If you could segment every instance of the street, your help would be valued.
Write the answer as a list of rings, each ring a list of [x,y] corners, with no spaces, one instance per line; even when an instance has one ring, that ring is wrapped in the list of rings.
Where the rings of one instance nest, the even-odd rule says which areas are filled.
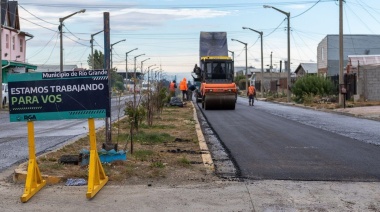
[[[296,107],[260,101],[256,101],[254,107],[248,106],[247,98],[239,98],[235,110],[206,110],[204,113],[211,126],[228,150],[238,169],[238,176],[250,179],[294,180],[351,181],[380,181],[380,175],[380,149],[380,122]]]

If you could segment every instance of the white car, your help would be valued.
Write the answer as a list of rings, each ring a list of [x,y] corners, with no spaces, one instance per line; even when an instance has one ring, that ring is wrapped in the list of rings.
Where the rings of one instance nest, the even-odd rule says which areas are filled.
[[[1,101],[3,106],[7,104],[8,104],[8,98],[9,100],[8,93],[8,84],[6,83],[2,83],[2,101]]]

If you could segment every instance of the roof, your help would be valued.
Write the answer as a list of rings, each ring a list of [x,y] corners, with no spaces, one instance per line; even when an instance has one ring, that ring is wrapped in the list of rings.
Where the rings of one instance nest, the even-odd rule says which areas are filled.
[[[56,72],[60,71],[60,65],[46,65],[40,64],[42,65],[36,65],[38,66],[36,72]],[[76,66],[78,65],[63,65],[63,71],[71,71],[79,67]]]
[[[37,67],[36,65],[32,64],[19,61],[12,61],[6,60],[2,60],[2,64],[3,68],[5,66],[22,67],[25,67],[29,69],[34,69],[34,71]]]
[[[316,74],[318,71],[317,67],[317,63],[300,63],[296,70],[295,69],[295,73],[299,73],[298,72],[301,68],[306,72],[310,74]]]
[[[351,62],[352,67],[357,67],[358,65],[358,64],[362,66],[365,65],[379,66],[380,64],[380,55],[348,55],[348,60],[350,64]]]

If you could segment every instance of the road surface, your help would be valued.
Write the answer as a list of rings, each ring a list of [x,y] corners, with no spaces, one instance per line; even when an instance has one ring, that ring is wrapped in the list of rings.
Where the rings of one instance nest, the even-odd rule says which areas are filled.
[[[251,179],[291,180],[354,181],[380,181],[380,122],[313,110],[267,102],[256,101],[254,106],[248,106],[248,100],[244,98],[239,98],[235,110],[206,110],[204,113],[211,126],[230,153],[238,168],[240,177]]]

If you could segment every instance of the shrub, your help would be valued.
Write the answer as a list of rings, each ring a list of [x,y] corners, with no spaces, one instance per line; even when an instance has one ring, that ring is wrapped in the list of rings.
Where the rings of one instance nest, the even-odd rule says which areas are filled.
[[[292,92],[295,96],[295,101],[300,103],[305,101],[304,97],[309,96],[316,96],[318,95],[322,97],[325,96],[332,94],[333,90],[333,83],[329,80],[325,78],[313,75],[307,75],[309,76],[302,77],[298,79],[295,83],[292,88]]]

